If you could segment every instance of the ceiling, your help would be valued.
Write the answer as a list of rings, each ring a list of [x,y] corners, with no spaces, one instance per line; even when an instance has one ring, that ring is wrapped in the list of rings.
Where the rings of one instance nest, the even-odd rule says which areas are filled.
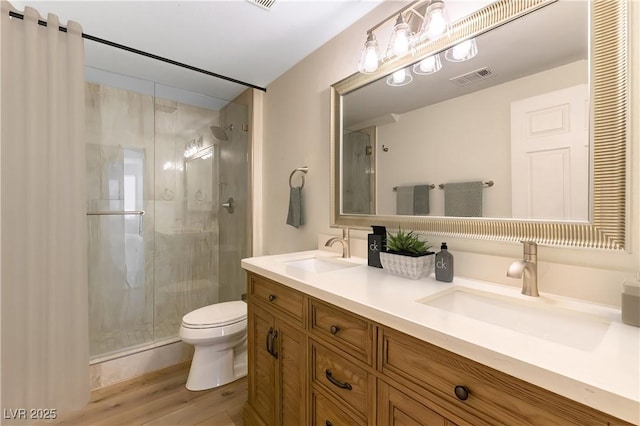
[[[121,44],[262,87],[266,87],[298,62],[377,6],[383,0],[279,0],[268,10],[244,0],[182,1],[9,1],[21,12],[25,6],[35,7],[45,19],[48,13],[56,14],[64,25],[69,19],[81,23],[84,33]],[[92,67],[132,76],[228,100],[232,99],[245,90],[244,86],[160,62],[85,39],[85,64]]]

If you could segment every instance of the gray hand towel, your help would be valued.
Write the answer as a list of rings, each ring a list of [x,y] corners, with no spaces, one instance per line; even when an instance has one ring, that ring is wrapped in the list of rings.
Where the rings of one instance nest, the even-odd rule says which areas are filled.
[[[444,188],[445,194],[445,216],[462,217],[482,217],[483,191],[483,181],[469,181],[471,182],[451,183],[447,183]]]
[[[303,220],[302,207],[302,194],[301,196],[302,187],[291,187],[290,190],[290,196],[288,212],[287,221],[286,223],[296,228],[304,224]]]
[[[429,185],[415,185],[413,192],[413,215],[429,215]]]
[[[402,186],[397,188],[397,198],[396,202],[397,206],[396,215],[413,215],[414,203],[414,186]]]

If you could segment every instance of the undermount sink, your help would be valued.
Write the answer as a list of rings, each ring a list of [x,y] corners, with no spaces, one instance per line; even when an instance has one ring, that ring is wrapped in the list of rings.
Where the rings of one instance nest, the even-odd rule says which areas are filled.
[[[604,337],[611,323],[610,319],[563,307],[561,303],[543,297],[526,299],[528,296],[507,296],[461,287],[455,287],[445,292],[416,301],[418,302],[445,311],[502,327],[525,334],[585,351],[590,351],[597,347]]]
[[[300,269],[315,273],[321,273],[353,267],[359,265],[352,263],[350,263],[336,259],[316,257],[311,257],[309,258],[301,259],[284,262],[287,266],[291,266]]]

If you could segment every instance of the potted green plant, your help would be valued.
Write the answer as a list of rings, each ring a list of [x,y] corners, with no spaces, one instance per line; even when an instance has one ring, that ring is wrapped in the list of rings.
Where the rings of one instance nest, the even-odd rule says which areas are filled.
[[[383,269],[395,275],[412,279],[420,279],[428,276],[434,271],[434,252],[430,251],[431,246],[427,242],[420,239],[419,235],[411,231],[406,232],[401,229],[395,234],[388,232],[387,243],[387,252],[380,252],[380,259]]]

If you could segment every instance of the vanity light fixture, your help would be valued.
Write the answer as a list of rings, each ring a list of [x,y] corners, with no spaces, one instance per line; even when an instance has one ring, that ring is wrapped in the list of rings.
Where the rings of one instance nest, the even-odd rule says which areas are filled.
[[[414,54],[421,43],[427,43],[448,34],[450,29],[449,19],[444,0],[415,0],[367,31],[367,38],[359,60],[358,71],[365,74],[375,73],[378,69],[381,62],[388,61],[404,56],[409,53]],[[418,75],[428,75],[439,71],[442,67],[441,59],[439,54],[435,54],[420,61],[412,67],[398,70],[388,77],[386,81],[390,86],[402,86],[410,83],[413,79],[411,69]],[[478,50],[475,38],[463,41],[445,52],[445,58],[452,62],[461,62],[472,58],[477,55]],[[395,22],[385,56],[381,58],[378,51],[378,43],[373,32],[391,20],[395,18]],[[419,31],[415,32],[412,31],[419,27]]]
[[[416,44],[440,37],[448,31],[449,25],[444,0],[415,0],[367,31],[367,38],[361,56],[358,68],[359,72],[367,74],[375,72],[378,68],[380,62],[396,57],[401,57],[409,52],[414,53]],[[384,58],[379,56],[378,45],[374,32],[392,19],[396,19]],[[417,10],[427,4],[423,13]],[[418,29],[417,33],[413,32]]]
[[[471,59],[477,55],[478,51],[477,44],[475,38],[472,38],[459,43],[446,51],[445,53],[445,57],[448,61],[453,62],[462,62]]]

